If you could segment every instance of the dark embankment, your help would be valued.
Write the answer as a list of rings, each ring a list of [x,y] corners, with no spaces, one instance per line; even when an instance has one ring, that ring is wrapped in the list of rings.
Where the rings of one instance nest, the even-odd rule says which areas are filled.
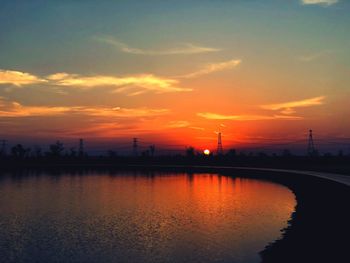
[[[56,167],[36,168],[13,171],[11,173],[20,176],[24,176],[23,172],[32,175],[39,175],[43,172],[53,175],[59,175],[67,172],[82,176],[92,170],[108,173],[112,176],[116,172],[123,170],[134,171],[136,176],[138,170],[151,176],[164,172],[206,173],[219,173],[225,176],[233,176],[246,177],[267,180],[285,185],[291,189],[296,196],[297,202],[296,210],[293,214],[288,228],[283,230],[283,237],[279,240],[275,241],[270,244],[261,252],[262,262],[276,262],[280,263],[287,262],[350,262],[349,239],[350,241],[350,215],[349,211],[350,197],[350,187],[331,181],[306,175],[288,173],[251,170],[233,169],[235,168],[177,166],[170,167],[148,166],[119,166],[121,167],[80,168]]]
[[[326,180],[306,176],[294,175],[287,175],[291,180],[281,182],[289,187],[295,193],[297,200],[297,205],[295,213],[293,213],[290,225],[284,232],[283,239],[276,241],[260,253],[264,262],[350,262],[349,240],[350,234],[350,215],[349,211],[350,195],[350,187]]]

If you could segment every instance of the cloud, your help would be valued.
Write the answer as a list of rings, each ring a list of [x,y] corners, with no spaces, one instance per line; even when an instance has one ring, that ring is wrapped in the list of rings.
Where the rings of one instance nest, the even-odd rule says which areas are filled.
[[[124,108],[116,107],[112,108],[100,107],[91,108],[87,107],[84,107],[79,109],[75,112],[81,113],[92,116],[107,117],[123,117],[127,118],[134,117],[143,117],[158,116],[163,115],[169,113],[169,109],[151,109],[146,107],[136,108]]]
[[[258,115],[226,115],[214,113],[206,112],[200,112],[202,113],[197,113],[197,116],[207,119],[214,120],[221,120],[242,121],[249,121],[270,120],[300,120],[304,118],[297,116],[274,115],[272,116]]]
[[[240,63],[241,65],[241,60],[237,59],[232,59],[232,60],[221,62],[215,63],[211,63],[206,65],[201,69],[192,73],[186,74],[178,77],[181,78],[192,78],[212,73],[230,69],[237,67]]]
[[[335,4],[339,2],[338,0],[301,0],[301,3],[304,5],[310,5],[315,4],[329,6]]]
[[[26,106],[21,104],[17,102],[8,101],[1,97],[0,98],[0,117],[29,117],[56,116],[68,114],[78,114],[90,116],[101,117],[108,117],[129,118],[157,116],[163,115],[169,113],[169,109],[152,109],[144,107],[140,108],[131,108],[109,107],[99,107],[77,106]]]
[[[296,101],[286,102],[284,103],[264,105],[260,106],[263,109],[276,111],[280,111],[281,114],[267,115],[227,115],[215,113],[207,112],[201,112],[197,113],[197,116],[207,119],[212,120],[220,120],[243,121],[250,121],[273,120],[302,120],[304,117],[291,115],[295,113],[294,108],[309,107],[323,104],[324,96],[320,96],[314,98]]]
[[[79,88],[82,89],[87,89],[104,86],[107,87],[115,87],[114,92],[122,92],[126,93],[130,96],[135,96],[147,92],[163,93],[170,92],[177,92],[192,91],[192,89],[179,87],[179,81],[175,79],[156,76],[151,74],[146,74],[123,76],[118,77],[114,76],[97,75],[91,76],[84,76],[77,74],[71,74],[64,72],[55,73],[44,78],[39,77],[28,73],[18,71],[6,70],[0,70],[0,84],[11,84],[19,87],[25,85],[44,83],[50,85]]]
[[[139,55],[162,55],[191,54],[197,54],[202,53],[217,52],[221,49],[207,47],[199,46],[189,43],[184,43],[178,46],[171,49],[163,50],[148,50],[137,48],[131,47],[124,43],[114,38],[109,36],[104,36],[106,37],[95,37],[96,40],[109,44],[116,47],[121,51],[125,53],[127,53]]]
[[[124,92],[132,96],[141,94],[147,92],[163,93],[170,92],[179,92],[190,91],[193,89],[183,88],[177,86],[178,82],[177,80],[168,78],[158,77],[151,74],[146,74],[130,76],[126,76],[118,77],[101,75],[89,76],[83,76],[76,74],[61,73],[57,73],[52,75],[47,76],[47,79],[51,80],[54,85],[86,89],[103,86],[111,86],[118,87],[113,91],[118,92]]]
[[[313,106],[322,105],[324,102],[325,96],[318,96],[320,97],[315,97],[313,98],[296,101],[281,103],[273,104],[261,105],[261,108],[269,110],[273,110],[278,111],[276,110],[281,110],[283,114],[291,114],[295,113],[295,112],[294,108],[305,107],[309,107]]]
[[[200,130],[203,131],[204,129],[205,128],[195,126],[191,126],[191,123],[187,121],[170,121],[166,126],[166,128],[187,128],[196,130]]]
[[[81,89],[89,89],[97,87],[114,87],[114,92],[125,93],[130,96],[134,96],[149,92],[153,92],[157,94],[171,92],[186,92],[193,90],[189,88],[178,87],[179,81],[175,79],[157,76],[150,74],[145,74],[122,76],[113,76],[99,75],[85,76],[77,74],[71,74],[64,72],[56,73],[46,76],[46,78],[42,78],[31,74],[17,71],[4,70],[0,70],[0,84],[10,84],[18,86],[35,84],[40,83],[47,83],[45,84],[66,87],[71,87]]]
[[[196,130],[204,131],[205,129],[202,127],[193,126],[189,126],[188,128]]]
[[[305,62],[309,62],[319,59],[328,55],[332,53],[334,53],[334,51],[332,50],[323,50],[325,51],[321,51],[317,53],[306,55],[300,56],[297,58],[301,61]]]
[[[189,126],[191,124],[187,121],[172,121],[166,126],[169,128],[185,128]]]
[[[70,78],[74,76],[78,76],[77,75],[65,73],[66,72],[59,72],[61,73],[57,73],[47,76],[46,78],[49,80],[58,81],[63,80],[67,78]]]
[[[18,71],[6,70],[1,70],[0,68],[0,85],[3,84],[9,84],[14,85],[19,87],[23,85],[35,84],[45,82],[47,81],[34,75],[32,75],[28,73]]]

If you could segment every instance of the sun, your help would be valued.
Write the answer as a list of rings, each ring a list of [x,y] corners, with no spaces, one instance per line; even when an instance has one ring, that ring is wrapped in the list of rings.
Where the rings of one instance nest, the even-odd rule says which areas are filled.
[[[204,155],[208,155],[206,156],[210,155],[210,150],[208,149],[206,149],[203,151]]]

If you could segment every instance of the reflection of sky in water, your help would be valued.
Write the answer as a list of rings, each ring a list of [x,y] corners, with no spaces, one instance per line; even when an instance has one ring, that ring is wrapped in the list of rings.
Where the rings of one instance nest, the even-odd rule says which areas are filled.
[[[285,187],[270,182],[205,174],[188,175],[184,174],[169,174],[165,176],[135,176],[123,174],[112,176],[100,174],[85,176],[68,176],[55,177],[51,176],[23,177],[17,180],[13,180],[7,177],[0,181],[0,255],[3,260],[21,262],[168,262],[259,262],[258,253],[270,242],[280,237],[280,230],[286,226],[296,203],[293,193]]]

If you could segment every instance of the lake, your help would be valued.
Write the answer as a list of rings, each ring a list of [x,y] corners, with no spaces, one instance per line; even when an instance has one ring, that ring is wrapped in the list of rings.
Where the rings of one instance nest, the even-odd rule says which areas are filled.
[[[222,176],[214,174],[158,173],[123,172],[91,172],[87,174],[63,174],[59,175],[45,174],[5,174],[0,177],[0,262],[122,262],[141,263],[154,262],[243,262],[252,263],[260,261],[259,253],[271,242],[281,237],[281,230],[287,226],[296,205],[295,195],[285,186],[268,181],[235,177]]]

